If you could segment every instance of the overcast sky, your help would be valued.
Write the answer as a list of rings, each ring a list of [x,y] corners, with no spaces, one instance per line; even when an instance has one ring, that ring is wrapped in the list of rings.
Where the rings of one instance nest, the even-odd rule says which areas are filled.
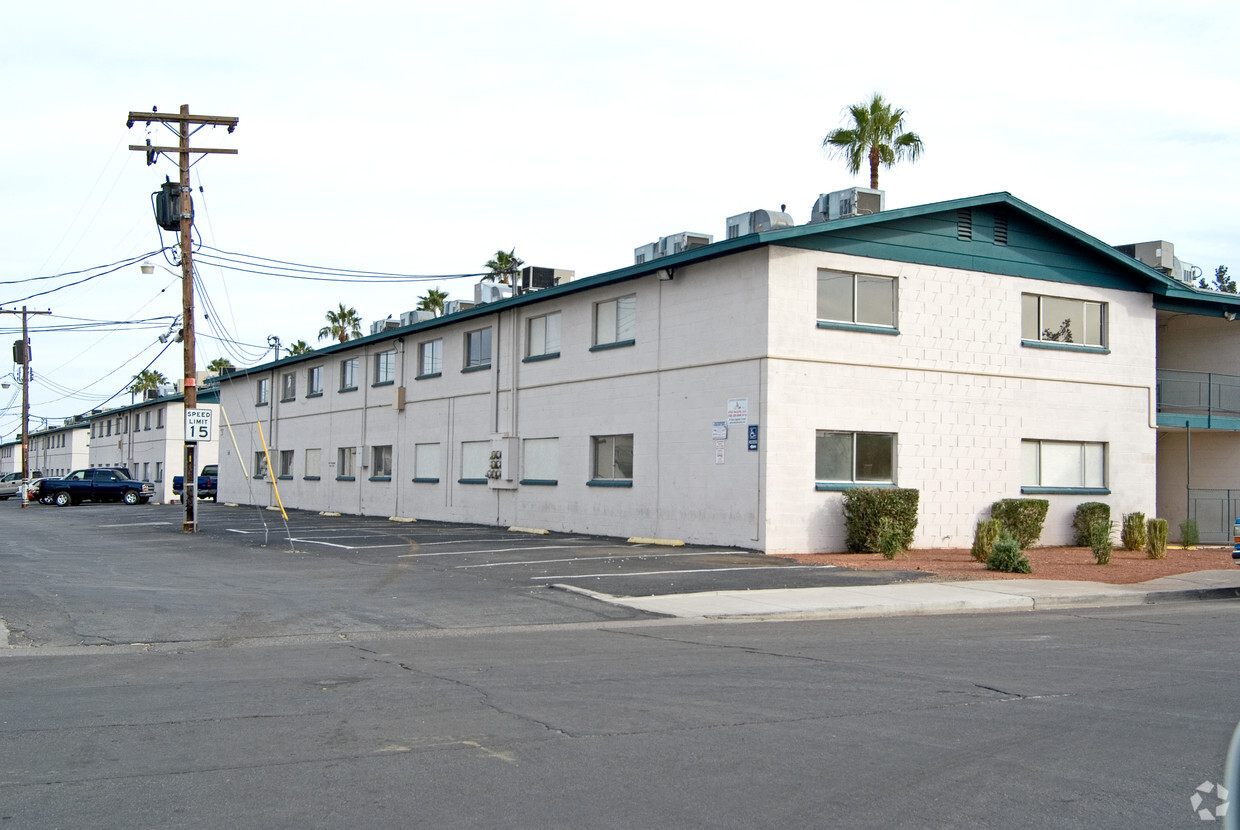
[[[196,229],[205,245],[261,257],[348,269],[433,275],[475,272],[499,249],[514,248],[527,263],[592,275],[631,264],[635,247],[681,230],[724,236],[727,215],[782,205],[801,224],[818,194],[868,182],[866,172],[855,178],[821,149],[822,136],[842,123],[843,109],[877,90],[907,112],[906,125],[925,141],[924,157],[880,173],[888,209],[1005,190],[1108,244],[1168,239],[1181,259],[1210,274],[1221,263],[1240,273],[1240,157],[1233,139],[1240,124],[1240,4],[1207,0],[1014,4],[967,2],[608,3],[236,2],[150,5],[95,1],[8,4],[0,50],[4,95],[0,189],[0,306],[54,311],[34,319],[32,413],[53,420],[130,400],[120,392],[162,349],[156,338],[180,309],[180,282],[165,270],[143,277],[136,265],[44,296],[22,299],[72,280],[21,281],[122,261],[176,242],[154,226],[149,194],[177,170],[171,159],[151,167],[127,146],[145,142],[146,126],[124,127],[128,111],[177,111],[239,117],[236,133],[204,128],[194,145],[237,148],[240,154],[208,156],[194,167]],[[368,322],[412,309],[430,286],[470,300],[474,279],[381,286],[297,281],[228,272],[199,263],[208,305],[238,346],[200,339],[199,367],[222,355],[241,365],[263,362],[268,335],[315,344],[325,311],[344,301]],[[0,388],[0,441],[19,430],[19,387]],[[39,332],[83,320],[159,319],[149,328]],[[179,346],[152,364],[171,379],[182,374]],[[0,316],[0,342],[6,362],[17,318]],[[155,125],[154,143],[173,143],[174,136]]]

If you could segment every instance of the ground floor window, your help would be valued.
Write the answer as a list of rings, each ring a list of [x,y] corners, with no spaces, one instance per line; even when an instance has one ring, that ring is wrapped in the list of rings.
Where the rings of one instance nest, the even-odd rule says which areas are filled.
[[[896,464],[896,435],[891,433],[828,431],[821,430],[816,433],[815,478],[818,483],[839,484],[894,484]]]
[[[294,454],[294,450],[281,450],[279,454],[279,476],[282,478],[291,478],[293,474]]]
[[[599,481],[632,482],[633,474],[633,458],[634,442],[632,433],[614,435],[592,436],[592,480]]]
[[[304,457],[304,477],[313,480],[318,480],[321,476],[321,448],[310,448],[305,450]]]
[[[1022,444],[1022,487],[1079,488],[1106,488],[1106,444],[1099,442],[1080,442],[1024,440]]]
[[[342,447],[338,449],[337,479],[353,480],[355,474],[355,447]]]
[[[487,475],[490,465],[490,441],[476,441],[472,442],[461,442],[461,460],[460,483],[486,483]]]
[[[254,478],[264,478],[267,474],[267,458],[264,451],[255,451]]]
[[[371,477],[390,477],[392,473],[392,445],[382,445],[372,447],[372,462]]]
[[[440,473],[440,445],[436,443],[421,443],[414,446],[414,480],[425,482],[438,482]]]
[[[556,484],[558,479],[558,438],[540,438],[538,439],[524,439],[523,444],[523,452],[521,482],[528,484]]]

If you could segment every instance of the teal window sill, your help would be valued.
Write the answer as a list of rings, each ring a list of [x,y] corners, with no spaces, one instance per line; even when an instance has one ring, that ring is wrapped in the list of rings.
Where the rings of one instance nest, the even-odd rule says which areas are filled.
[[[294,476],[290,475],[281,475],[276,478],[279,480],[293,480]]]
[[[370,476],[368,480],[372,482],[390,482],[393,478],[389,475],[378,475],[376,476]]]
[[[482,478],[464,478],[458,479],[458,484],[481,485],[485,485],[489,479],[484,477]]]
[[[475,366],[468,366],[462,369],[462,373],[466,373],[486,371],[491,370],[491,365],[488,361],[488,363]]]
[[[354,392],[358,390],[358,386],[350,386],[346,387],[341,387],[338,391],[342,393],[350,392]]]
[[[596,344],[588,350],[592,352],[602,351],[633,346],[635,345],[635,339],[630,339],[626,340]]]
[[[632,480],[619,480],[621,479],[607,480],[594,479],[587,482],[587,486],[596,487],[631,488],[633,485]]]
[[[281,403],[291,402],[296,400],[296,396],[292,397],[284,397],[280,399]]]
[[[265,407],[269,405],[267,401],[259,401],[261,402],[256,402],[255,406],[258,407]],[[108,436],[106,437],[110,437],[112,436]]]
[[[372,388],[380,387],[385,386],[394,385],[394,380],[390,380],[386,381],[379,381],[372,383]]]
[[[433,483],[437,484],[441,480],[437,477],[415,477],[411,480],[415,483]]]
[[[529,363],[555,359],[560,358],[560,352],[548,353],[528,356],[523,359],[522,363]]]
[[[335,480],[338,481],[342,481],[346,482],[350,481],[354,481],[356,480],[355,476],[337,476]]]
[[[529,486],[558,486],[558,480],[533,479],[521,479],[518,484]]]
[[[815,482],[815,491],[842,491],[865,487],[882,488],[896,488],[895,484],[891,482]]]
[[[1031,340],[1021,339],[1022,347],[1075,352],[1092,353],[1106,355],[1110,355],[1110,351],[1107,347],[1068,343],[1064,343],[1049,341]]]
[[[317,481],[321,480],[321,476],[313,476],[307,475],[302,477],[304,481]]]
[[[415,376],[415,381],[420,380],[424,380],[438,378],[442,376],[442,372],[434,372]]]
[[[1021,494],[1031,495],[1062,494],[1084,496],[1103,496],[1112,494],[1109,488],[1087,487],[1057,487],[1035,486],[1021,486]]]
[[[317,398],[323,396],[323,392],[319,391],[314,392],[306,393],[305,398]]]
[[[263,475],[254,475],[253,474],[252,479],[257,480],[265,480],[267,476]]]
[[[861,324],[833,321],[818,320],[816,328],[891,335],[900,335],[899,329],[891,326],[887,326],[867,324]]]

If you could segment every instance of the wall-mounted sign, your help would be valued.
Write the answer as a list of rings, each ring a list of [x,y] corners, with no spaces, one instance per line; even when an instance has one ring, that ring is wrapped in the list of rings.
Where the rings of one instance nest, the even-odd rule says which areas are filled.
[[[747,424],[749,411],[748,398],[737,398],[735,399],[729,399],[727,405],[727,425],[743,425]]]

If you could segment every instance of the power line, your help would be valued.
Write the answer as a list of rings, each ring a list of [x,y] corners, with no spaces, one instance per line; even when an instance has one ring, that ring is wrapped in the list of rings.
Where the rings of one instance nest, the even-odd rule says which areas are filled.
[[[199,257],[222,269],[292,279],[341,282],[409,282],[444,280],[487,276],[490,272],[478,272],[430,275],[343,269],[280,260],[242,253],[226,251],[204,245],[199,252]],[[216,253],[205,253],[201,251],[213,251]]]

